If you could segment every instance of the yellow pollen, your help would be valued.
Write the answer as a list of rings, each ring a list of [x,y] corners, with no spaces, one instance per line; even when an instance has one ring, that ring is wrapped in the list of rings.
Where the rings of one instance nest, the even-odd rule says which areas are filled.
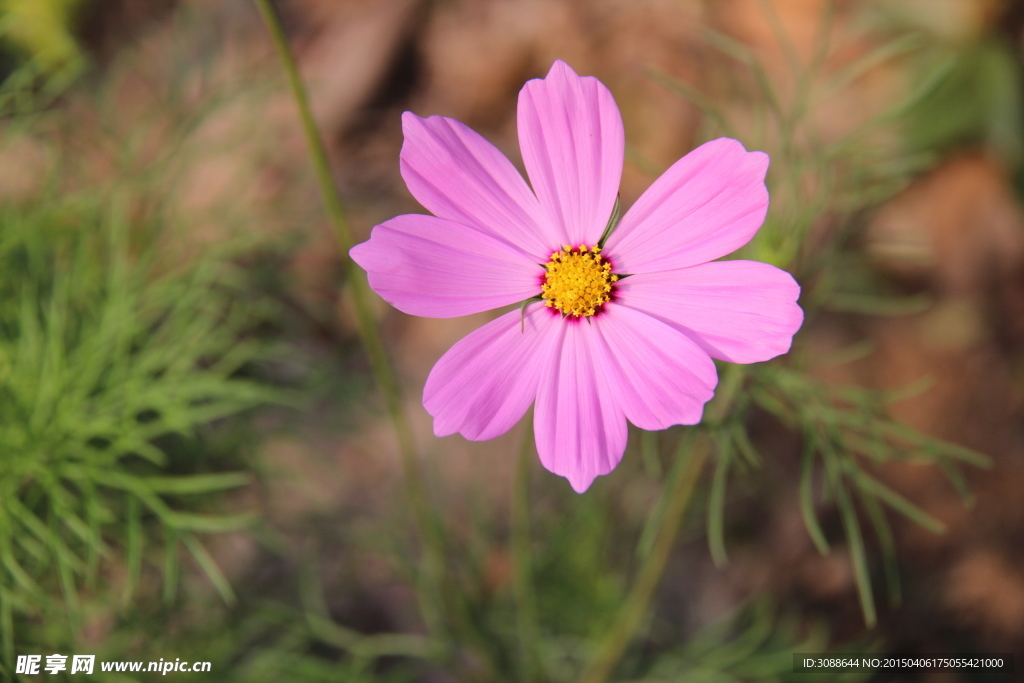
[[[582,244],[575,248],[567,244],[559,251],[553,252],[546,266],[546,273],[541,295],[547,306],[555,308],[566,316],[593,316],[603,303],[609,302],[613,284],[619,277],[611,273],[611,265],[600,255],[601,247]]]

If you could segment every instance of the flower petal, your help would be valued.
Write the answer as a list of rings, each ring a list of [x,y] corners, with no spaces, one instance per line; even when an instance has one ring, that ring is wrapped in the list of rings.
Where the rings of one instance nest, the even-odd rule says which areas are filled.
[[[764,182],[769,160],[763,152],[747,152],[738,140],[719,138],[700,146],[679,160],[654,182],[629,210],[606,242],[605,253],[612,256],[616,272],[633,274],[676,269],[707,262],[733,252],[748,242],[764,222],[769,199]]]
[[[424,391],[424,407],[434,418],[434,431],[437,436],[445,436],[458,432],[470,440],[487,440],[506,432],[519,420],[534,400],[540,376],[546,367],[553,348],[560,336],[558,321],[543,305],[528,306],[524,319],[517,309],[479,328],[455,344],[435,365],[427,379]]]
[[[439,116],[422,118],[405,111],[402,120],[405,139],[400,156],[401,173],[411,193],[429,211],[439,217],[469,225],[529,254],[534,260],[543,262],[560,242],[558,233],[551,228],[536,198],[519,172],[501,152],[473,130],[456,120]]]
[[[594,244],[599,240],[612,212],[619,188],[623,164],[624,140],[623,124],[618,108],[610,91],[594,77],[580,77],[565,63],[560,60],[554,63],[546,78],[527,81],[520,93],[518,104],[518,130],[524,164],[535,192],[550,220],[562,234],[558,244]]]
[[[714,358],[739,363],[763,361],[788,352],[793,336],[803,322],[803,310],[796,304],[801,289],[790,274],[771,265],[752,261],[735,260],[708,263],[684,269],[634,275],[619,282],[617,293],[622,303],[666,322],[689,336]]]
[[[400,216],[374,227],[370,240],[354,247],[350,252],[352,259],[367,271],[370,286],[391,305],[408,314],[427,317],[445,318],[466,315],[515,303],[539,294],[543,269],[523,253],[494,238],[466,225],[426,215],[409,214]]]
[[[611,472],[620,461],[624,452],[627,438],[626,421],[613,395],[605,373],[598,362],[600,347],[597,326],[584,321],[562,320],[555,318],[561,331],[539,383],[534,418],[536,444],[541,462],[551,472],[566,477],[575,491],[584,492],[596,477]]]
[[[594,364],[606,370],[613,395],[628,420],[642,429],[659,430],[678,424],[692,425],[700,422],[704,405],[713,395],[717,380],[716,368],[710,357],[687,336],[664,323],[636,310],[612,303],[607,305],[593,325],[602,342],[595,349]]]

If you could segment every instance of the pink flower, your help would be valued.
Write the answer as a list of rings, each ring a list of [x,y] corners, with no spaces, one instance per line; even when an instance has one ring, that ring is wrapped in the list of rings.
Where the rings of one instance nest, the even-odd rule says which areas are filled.
[[[739,142],[724,137],[704,144],[675,163],[633,204],[603,245],[598,245],[615,206],[623,164],[624,136],[621,117],[610,91],[594,77],[579,77],[566,63],[556,60],[546,78],[527,81],[518,100],[518,128],[523,159],[533,190],[498,149],[457,120],[436,116],[424,119],[405,112],[401,173],[412,195],[434,215],[401,215],[374,228],[370,240],[351,249],[351,257],[367,271],[371,287],[396,308],[411,315],[448,318],[534,300],[490,322],[455,344],[435,365],[426,382],[423,401],[439,437],[459,433],[471,440],[488,440],[509,430],[534,402],[535,443],[543,465],[582,492],[621,461],[627,438],[627,420],[646,431],[698,423],[718,381],[713,358],[738,363],[763,361],[787,352],[803,318],[797,284],[789,274],[765,263],[737,260],[713,262],[746,244],[762,225],[769,201],[764,179],[769,161],[767,154],[747,151]]]

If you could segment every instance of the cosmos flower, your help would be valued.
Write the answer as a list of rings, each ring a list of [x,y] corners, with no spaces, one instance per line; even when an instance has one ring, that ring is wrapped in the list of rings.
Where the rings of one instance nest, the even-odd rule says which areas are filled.
[[[475,132],[452,118],[404,113],[401,173],[412,195],[434,215],[404,214],[374,227],[370,240],[351,249],[352,259],[367,271],[371,287],[389,303],[407,314],[446,319],[526,302],[461,339],[436,363],[426,382],[423,401],[439,437],[459,433],[471,440],[488,440],[509,431],[533,404],[537,452],[545,468],[567,478],[576,492],[584,492],[597,476],[612,472],[623,456],[627,439],[627,420],[645,431],[698,423],[718,381],[713,358],[736,363],[763,361],[787,352],[804,315],[796,303],[800,288],[789,274],[769,264],[744,260],[712,261],[745,245],[763,224],[769,200],[764,181],[769,159],[763,152],[747,152],[737,140],[721,138],[700,146],[675,163],[628,210],[608,236],[604,236],[617,203],[624,151],[623,121],[610,91],[594,77],[580,77],[563,61],[556,61],[546,78],[527,81],[518,99],[518,131],[523,160],[533,191],[508,159]]]

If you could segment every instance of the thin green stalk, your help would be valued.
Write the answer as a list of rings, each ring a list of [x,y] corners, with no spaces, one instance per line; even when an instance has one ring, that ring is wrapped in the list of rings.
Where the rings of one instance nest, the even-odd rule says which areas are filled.
[[[696,439],[682,473],[667,493],[668,501],[658,527],[654,542],[641,567],[626,599],[614,623],[599,647],[596,655],[579,679],[579,683],[603,683],[607,681],[643,625],[654,595],[663,575],[674,544],[697,483],[712,450],[713,436],[705,430]],[[706,425],[712,428],[719,427],[729,411],[746,373],[741,366],[731,365],[726,368],[725,376],[718,393],[706,411]]]
[[[375,381],[383,394],[397,437],[413,519],[424,545],[427,570],[425,578],[434,600],[442,596],[441,583],[444,572],[444,546],[439,525],[428,501],[424,476],[418,462],[413,434],[404,409],[400,387],[384,346],[371,309],[371,292],[363,272],[349,263],[347,279],[355,309],[359,333],[365,350],[369,357]],[[267,27],[287,77],[298,111],[320,191],[342,258],[348,263],[348,252],[355,245],[344,207],[333,181],[326,149],[313,117],[308,97],[277,12],[270,0],[254,0]],[[423,615],[431,627],[439,625],[438,614]]]
[[[690,453],[683,472],[668,495],[669,499],[653,544],[615,621],[599,648],[596,656],[579,679],[580,683],[602,683],[608,679],[644,622],[653,596],[660,582],[697,482],[711,451],[711,440],[707,434],[700,434]]]
[[[530,467],[534,457],[533,434],[528,417],[522,430],[522,440],[513,487],[511,518],[512,556],[514,568],[514,587],[517,611],[517,627],[520,651],[521,681],[537,681],[538,662],[536,654],[537,632],[537,618],[532,578],[531,526],[530,522],[528,490]]]
[[[641,432],[640,438],[641,444],[640,449],[646,472],[651,478],[659,478],[662,474],[659,456],[658,436],[656,432],[646,431]]]

